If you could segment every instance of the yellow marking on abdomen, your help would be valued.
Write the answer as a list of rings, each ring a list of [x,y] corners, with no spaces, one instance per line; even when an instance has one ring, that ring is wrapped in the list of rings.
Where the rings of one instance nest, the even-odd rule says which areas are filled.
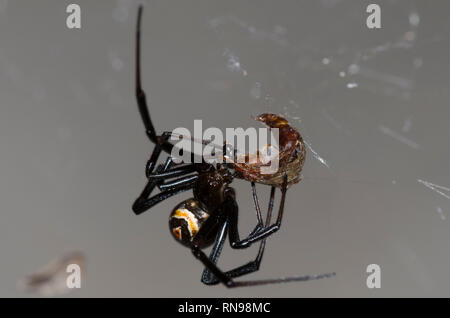
[[[191,238],[193,238],[195,234],[197,234],[199,230],[198,221],[196,217],[193,213],[186,209],[181,208],[183,209],[177,209],[174,214],[173,217],[177,218],[178,219],[183,219],[187,222],[188,226],[188,229],[190,233]]]

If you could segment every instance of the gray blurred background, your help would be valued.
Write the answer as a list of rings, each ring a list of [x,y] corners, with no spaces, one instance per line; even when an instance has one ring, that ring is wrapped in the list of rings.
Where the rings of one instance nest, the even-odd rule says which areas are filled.
[[[448,123],[450,112],[449,21],[449,1],[358,1],[331,0],[261,1],[144,1],[143,36],[143,81],[157,130],[162,131],[182,127],[193,128],[193,119],[202,119],[204,127],[259,127],[250,116],[267,111],[284,114],[301,132],[309,146],[303,181],[288,191],[283,228],[269,239],[261,270],[245,279],[258,279],[336,271],[336,277],[319,281],[229,290],[222,286],[208,287],[200,283],[202,267],[189,250],[173,241],[166,222],[172,208],[192,193],[175,196],[142,215],[134,216],[130,206],[145,185],[144,166],[153,148],[145,135],[134,97],[134,33],[138,0],[72,1],[81,5],[82,30],[69,30],[66,26],[68,1],[0,0],[0,296],[35,296],[16,288],[18,279],[71,250],[81,250],[87,258],[87,275],[81,289],[67,295],[73,297],[313,297],[345,297],[450,296],[449,253],[450,227],[450,131]],[[235,182],[241,212],[240,227],[242,237],[254,227],[255,219],[249,183]],[[256,245],[248,250],[231,250],[227,244],[219,263],[223,270],[246,263],[257,255]],[[372,2],[381,5],[382,30],[369,30],[366,26],[366,6]],[[366,266],[375,263],[381,266],[381,289],[366,288]],[[262,206],[266,206],[269,188],[258,187]]]

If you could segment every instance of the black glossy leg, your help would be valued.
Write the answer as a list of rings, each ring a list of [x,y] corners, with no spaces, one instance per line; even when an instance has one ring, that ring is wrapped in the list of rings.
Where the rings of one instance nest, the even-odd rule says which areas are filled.
[[[162,151],[162,147],[161,144],[157,143],[153,151],[151,156],[146,165],[146,177],[149,178],[152,174],[160,155]],[[167,133],[163,133],[163,134],[160,138],[166,143],[169,137]],[[168,166],[172,164],[172,158],[170,158],[170,162],[165,163],[168,165]],[[163,170],[166,171],[168,167],[167,167]]]
[[[277,219],[276,223],[272,225],[267,227],[262,231],[260,231],[242,240],[239,239],[238,228],[238,220],[237,215],[231,216],[230,223],[230,240],[232,240],[231,246],[238,249],[241,248],[245,248],[249,246],[253,243],[257,241],[261,240],[267,237],[276,232],[280,228],[284,209],[286,193],[287,189],[287,175],[285,175],[284,180],[281,191],[282,195]],[[271,196],[271,201],[273,205],[273,200]],[[274,189],[271,190],[274,191]]]
[[[188,176],[187,176],[170,181],[171,182],[164,183],[158,186],[161,191],[177,188],[185,184],[190,184],[194,182],[198,179],[198,175],[190,175]]]
[[[136,64],[136,71],[135,69],[136,77],[135,81],[136,96],[139,112],[141,116],[148,138],[156,145],[160,145],[160,149],[158,149],[159,152],[163,151],[171,155],[174,145],[169,142],[170,132],[163,133],[163,135],[159,136],[157,134],[152,121],[150,115],[146,98],[146,94],[142,88],[141,79],[141,24],[143,8],[142,6],[139,6],[136,30],[136,50],[135,54]],[[191,163],[194,163],[195,158],[194,154],[191,154]],[[148,170],[152,170],[153,166],[152,168],[148,163]],[[148,172],[148,176],[149,174],[152,172]],[[159,156],[159,154],[154,155]]]
[[[152,197],[147,199],[141,197],[137,199],[132,208],[134,212],[138,215],[146,211],[158,203],[163,201],[176,194],[192,189],[195,180],[188,183],[186,183],[180,186],[169,189],[170,190],[163,191]]]
[[[260,244],[259,250],[255,260],[231,270],[224,273],[229,277],[234,278],[255,272],[259,270],[266,244],[266,239],[263,239]],[[221,253],[226,237],[228,223],[226,221],[219,232],[216,242],[212,250],[209,259],[216,265]],[[202,275],[202,282],[207,285],[211,285],[219,283],[219,282],[209,270],[206,267]],[[273,207],[275,189],[276,188],[272,187],[271,194],[271,198],[269,204],[266,220],[266,226],[270,223]],[[261,215],[257,198],[255,190],[254,193],[255,204],[260,215]],[[253,183],[252,185],[252,189],[255,189]]]
[[[216,263],[220,255],[226,235],[226,229],[227,225],[226,221],[222,226],[217,237],[216,243],[209,259],[206,255],[199,247],[204,240],[203,236],[209,233],[208,227],[218,225],[213,222],[220,222],[212,220],[208,225],[209,218],[200,231],[195,237],[191,249],[194,256],[203,263],[206,268],[202,276],[202,282],[209,284],[214,284],[220,282],[229,288],[261,285],[292,282],[297,281],[306,281],[332,277],[336,273],[329,273],[317,275],[312,275],[288,277],[272,279],[260,280],[241,281],[235,282],[232,277],[245,275],[258,270],[264,249],[264,244],[261,245],[257,258],[253,261],[228,272],[224,272],[217,267]],[[219,209],[235,210],[229,214],[236,214],[237,209],[237,205],[233,198],[228,197]],[[271,220],[269,214],[267,220]],[[220,210],[217,215],[221,215]]]
[[[170,182],[163,191],[152,197],[150,196],[156,186],[163,187],[162,183],[165,179],[149,179],[144,189],[140,195],[133,204],[132,208],[135,214],[140,214],[151,208],[151,207],[164,200],[178,193],[191,189],[196,179],[194,176],[188,176],[183,178]],[[162,173],[166,171],[171,167],[173,158],[169,157],[164,164],[158,167],[156,173]],[[190,171],[185,171],[186,174],[190,173]]]
[[[255,207],[257,218],[258,224],[257,226],[261,227],[263,226],[263,222],[261,212],[259,205],[259,201],[257,197],[256,187],[254,182],[251,182],[252,191],[252,195]]]
[[[141,53],[141,21],[143,8],[144,7],[140,6],[138,12],[138,16],[136,30],[136,91],[136,95],[139,111],[146,130],[147,135],[152,142],[158,143],[157,138],[156,132],[150,117],[146,100],[146,95],[142,88],[141,81],[141,61],[140,57]]]
[[[220,256],[223,249],[224,243],[226,239],[227,231],[227,222],[224,222],[218,233],[215,243],[215,244],[212,249],[209,257],[210,261],[214,264],[217,264],[217,262]],[[208,268],[205,268],[202,274],[201,282],[207,285],[217,284],[219,282],[211,272]]]
[[[148,177],[150,179],[162,179],[178,177],[187,173],[190,173],[195,171],[195,165],[193,164],[189,164],[187,165],[181,166],[159,173],[150,174]]]
[[[134,203],[132,207],[133,211],[139,210],[139,208],[140,204],[148,198],[153,191],[154,189],[157,185],[157,181],[155,180],[148,180],[147,184],[142,192],[139,196]],[[157,172],[161,172],[169,168],[171,164],[171,157],[169,157],[163,165],[159,165],[157,169]],[[147,167],[153,164],[151,163],[147,165]]]

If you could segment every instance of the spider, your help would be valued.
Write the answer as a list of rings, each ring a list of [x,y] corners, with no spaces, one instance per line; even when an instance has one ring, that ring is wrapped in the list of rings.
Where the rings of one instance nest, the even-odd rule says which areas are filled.
[[[299,276],[260,280],[237,281],[233,279],[259,270],[266,244],[266,238],[274,233],[280,228],[285,204],[287,188],[300,180],[300,173],[305,159],[306,151],[300,134],[281,116],[270,114],[262,114],[256,118],[271,127],[279,128],[280,141],[279,168],[276,173],[267,175],[260,174],[261,162],[238,164],[223,163],[214,165],[205,162],[197,163],[175,163],[170,155],[174,145],[168,141],[172,133],[167,131],[158,136],[151,119],[146,100],[146,96],[141,86],[141,39],[140,32],[143,7],[139,6],[136,33],[136,95],[138,107],[148,137],[155,147],[146,165],[147,185],[131,207],[136,214],[141,214],[167,198],[188,190],[193,189],[193,198],[183,201],[174,208],[169,219],[169,227],[172,234],[177,241],[191,249],[193,254],[205,267],[201,279],[202,283],[209,285],[221,283],[228,287],[237,287],[319,279],[334,276],[335,272],[311,276]],[[246,238],[240,239],[238,231],[238,208],[235,191],[230,185],[235,177],[251,182],[252,193],[258,223]],[[231,248],[238,249],[246,248],[259,241],[259,249],[255,259],[241,266],[225,272],[216,266],[228,234]],[[256,182],[271,186],[270,198],[265,223],[263,221],[255,186]],[[276,222],[270,226],[276,189],[281,188],[281,200]],[[170,154],[163,164],[156,165],[162,152]],[[213,244],[209,257],[201,250]],[[160,190],[158,194],[151,196],[156,187]],[[192,158],[191,162],[195,162],[194,155],[190,154]]]

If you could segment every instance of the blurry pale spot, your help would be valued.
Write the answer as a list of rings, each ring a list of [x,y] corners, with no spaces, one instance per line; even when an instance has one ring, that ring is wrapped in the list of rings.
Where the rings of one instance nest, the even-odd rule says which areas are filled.
[[[359,73],[360,69],[359,65],[355,64],[351,64],[348,68],[348,73],[352,75],[354,75],[358,73]]]
[[[131,10],[134,12],[137,1],[133,0],[116,0],[116,5],[112,13],[112,18],[116,21],[121,23],[125,23],[127,21],[131,14]]]
[[[402,131],[402,132],[407,133],[411,130],[412,124],[412,119],[413,118],[409,117],[405,119],[403,124]]]
[[[248,75],[247,71],[243,68],[240,62],[238,57],[231,52],[230,50],[226,49],[223,55],[224,56],[227,58],[227,67],[230,71],[235,72],[242,72],[243,76],[247,76]]]
[[[441,220],[446,220],[446,216],[443,212],[442,208],[438,206],[437,209],[437,211],[441,218]]]
[[[84,255],[80,252],[72,252],[59,258],[53,260],[45,266],[35,272],[30,274],[19,280],[17,288],[44,296],[56,296],[69,293],[72,289],[67,286],[67,279],[71,273],[66,271],[70,265],[75,264],[80,267],[81,285],[83,285],[86,271],[86,261]]]
[[[420,21],[420,16],[416,13],[411,13],[409,16],[409,22],[412,26],[417,27],[419,25]]]
[[[114,71],[121,71],[123,68],[124,64],[121,58],[114,52],[109,52],[108,54],[109,60]]]

